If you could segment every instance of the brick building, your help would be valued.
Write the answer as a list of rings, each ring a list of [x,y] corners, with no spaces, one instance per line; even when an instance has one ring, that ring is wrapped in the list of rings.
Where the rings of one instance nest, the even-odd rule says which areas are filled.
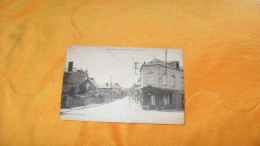
[[[63,87],[78,87],[87,79],[88,75],[87,71],[79,70],[75,70],[73,66],[73,62],[69,62],[68,69],[69,70],[64,72],[63,83]]]

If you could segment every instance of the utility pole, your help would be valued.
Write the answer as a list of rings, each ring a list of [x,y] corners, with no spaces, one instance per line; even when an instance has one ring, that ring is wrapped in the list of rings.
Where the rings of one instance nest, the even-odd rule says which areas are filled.
[[[111,74],[110,85],[111,90],[112,88],[112,76]]]
[[[165,69],[165,75],[167,75],[167,50],[166,48],[165,55],[165,64],[166,62]]]
[[[112,101],[112,76],[111,74],[110,87],[110,91],[111,99]]]
[[[137,67],[141,64],[143,63],[135,62],[134,62],[133,66],[134,64],[135,75],[140,75],[136,73],[136,70],[140,68],[141,67]]]

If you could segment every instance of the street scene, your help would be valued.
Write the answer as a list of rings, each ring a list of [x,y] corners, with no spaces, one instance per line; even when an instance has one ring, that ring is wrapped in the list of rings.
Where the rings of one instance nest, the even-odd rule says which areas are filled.
[[[160,123],[167,124],[175,124],[184,123],[184,111],[170,110],[171,109],[159,111],[153,110],[149,110],[147,111],[142,109],[140,105],[135,103],[132,99],[127,96],[127,97],[122,98],[105,104],[100,105],[96,105],[88,107],[76,108],[72,110],[65,110],[61,113],[61,117],[59,117],[63,120],[68,120],[91,121],[116,122],[139,123],[153,123],[154,121],[154,124]]]
[[[146,123],[159,124],[184,124],[184,112],[185,106],[184,101],[184,87],[183,58],[182,49],[164,49],[144,48],[122,47],[107,47],[85,46],[69,46],[67,50],[66,62],[65,64],[61,100],[60,119],[64,120],[95,121],[104,122]]]

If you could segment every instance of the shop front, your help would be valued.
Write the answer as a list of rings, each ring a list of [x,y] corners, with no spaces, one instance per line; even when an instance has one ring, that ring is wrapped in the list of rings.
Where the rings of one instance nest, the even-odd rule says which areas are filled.
[[[183,91],[179,90],[171,90],[161,89],[149,86],[142,88],[142,90],[143,94],[141,102],[142,106],[149,106],[149,109],[161,110],[166,109],[176,109],[181,110],[184,108],[183,101]]]

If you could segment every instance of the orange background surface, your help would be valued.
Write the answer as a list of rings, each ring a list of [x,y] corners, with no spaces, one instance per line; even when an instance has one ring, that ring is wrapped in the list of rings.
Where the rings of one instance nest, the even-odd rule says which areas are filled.
[[[0,7],[0,145],[260,145],[260,111],[259,107],[260,97],[260,0],[218,0],[214,1],[206,0],[128,0],[124,1],[116,0],[75,0],[71,1],[45,0],[28,1],[24,0],[0,0]],[[168,125],[134,124],[92,122],[64,121],[59,120],[59,113],[64,66],[65,56],[67,45],[116,46],[165,48],[184,48],[185,102],[185,125]]]

